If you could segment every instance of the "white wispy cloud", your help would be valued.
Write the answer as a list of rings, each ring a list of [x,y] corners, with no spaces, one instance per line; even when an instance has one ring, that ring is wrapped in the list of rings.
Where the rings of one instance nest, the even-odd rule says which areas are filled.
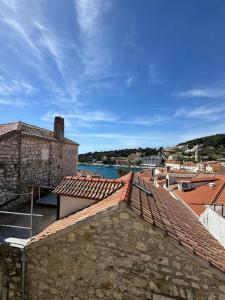
[[[155,124],[165,123],[166,122],[172,119],[172,116],[161,115],[157,114],[152,114],[154,115],[150,115],[148,118],[144,117],[138,117],[131,119],[120,120],[120,123],[127,124],[139,125],[148,126]]]
[[[32,4],[32,14],[30,13],[29,6],[25,1],[2,1],[0,13],[0,22],[6,26],[14,33],[13,37],[17,42],[19,44],[23,43],[22,48],[21,58],[23,57],[23,62],[36,70],[39,80],[43,81],[44,87],[58,96],[64,96],[68,98],[73,102],[77,100],[77,93],[78,95],[76,84],[72,75],[72,71],[68,70],[72,64],[68,64],[67,53],[67,41],[54,30],[53,26],[49,22],[40,3],[36,2]],[[54,76],[51,75],[52,71],[49,62],[55,63]],[[57,73],[59,74],[60,84],[52,78],[56,77]],[[24,51],[27,54],[23,56]],[[57,96],[55,100],[57,102]]]
[[[0,97],[0,105],[5,106],[11,106],[13,107],[17,106],[17,107],[21,106],[25,106],[29,104],[29,102],[25,100],[21,99],[6,99],[2,98],[2,100]]]
[[[134,80],[135,79],[131,76],[127,78],[125,82],[126,86],[129,87],[131,86]]]
[[[189,90],[180,92],[176,94],[177,96],[185,98],[225,98],[225,88],[195,88]]]
[[[89,110],[85,109],[81,110],[77,109],[70,113],[54,112],[50,111],[45,114],[42,118],[43,121],[48,122],[52,122],[55,116],[61,115],[63,117],[67,120],[78,120],[80,126],[85,127],[89,127],[93,123],[101,122],[104,123],[111,123],[125,125],[148,126],[155,124],[165,123],[172,118],[169,116],[153,115],[148,117],[130,118],[125,118],[111,111],[95,110]]]
[[[43,121],[50,122],[55,118],[53,117],[60,115],[66,119],[72,119],[79,120],[85,122],[114,122],[117,120],[117,116],[114,114],[110,112],[102,111],[94,110],[96,111],[81,111],[77,110],[70,113],[63,114],[59,112],[49,112],[45,114],[42,118]]]
[[[154,64],[150,64],[149,67],[148,73],[149,72],[148,76],[148,80],[149,84],[158,85],[160,85],[164,83],[164,81],[160,73],[157,68]]]
[[[225,110],[225,106],[223,105],[215,106],[203,105],[201,106],[200,106],[192,108],[184,108],[180,109],[175,112],[175,116],[177,116],[187,118],[192,118],[203,119],[208,121],[212,121],[221,119],[224,115]]]
[[[108,12],[111,7],[111,1],[107,0],[102,1],[100,0],[95,0],[91,1],[87,0],[75,0],[75,9],[77,17],[77,20],[80,31],[80,36],[79,36],[81,48],[80,52],[82,61],[85,68],[85,74],[91,77],[96,76],[102,76],[103,74],[111,64],[110,52],[108,48],[104,39],[104,32],[103,28],[102,19],[107,11]]]
[[[16,95],[19,93],[23,94],[27,94],[31,92],[34,88],[30,83],[20,80],[11,79],[3,76],[2,76],[0,72],[0,95],[3,96],[9,96]]]

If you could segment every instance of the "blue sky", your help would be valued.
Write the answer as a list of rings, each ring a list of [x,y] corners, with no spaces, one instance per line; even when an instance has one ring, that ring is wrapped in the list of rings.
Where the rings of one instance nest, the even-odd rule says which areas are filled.
[[[80,152],[138,147],[168,146],[196,137],[225,132],[225,1],[191,0],[187,1],[179,0],[69,0],[65,1],[53,0],[24,1],[0,0],[0,124],[18,120],[51,129],[55,114],[64,116],[66,121],[66,136],[80,143]]]

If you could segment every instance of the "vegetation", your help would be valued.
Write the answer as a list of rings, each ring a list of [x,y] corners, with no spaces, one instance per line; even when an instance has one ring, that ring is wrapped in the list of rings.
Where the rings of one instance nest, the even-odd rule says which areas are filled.
[[[201,145],[204,147],[213,147],[217,148],[223,146],[221,147],[225,147],[225,134],[215,134],[217,135],[213,135],[199,138],[188,141],[184,143],[178,144],[181,145],[188,145],[189,150],[190,149],[197,145]]]
[[[130,154],[138,152],[140,152],[142,156],[154,155],[161,151],[162,148],[156,149],[158,148],[135,148],[131,149],[114,150],[110,151],[102,151],[96,152],[98,151],[93,152],[89,152],[84,154],[80,154],[79,157],[79,162],[82,163],[86,163],[93,162],[93,160],[99,161],[103,160],[103,163],[110,164],[112,163],[111,158],[114,157],[123,157],[127,158]]]
[[[199,138],[188,141],[184,143],[179,144],[178,146],[187,146],[188,149],[192,149],[194,146],[199,145],[200,147],[200,156],[203,157],[207,158],[209,160],[225,159],[225,134],[215,134],[217,135],[213,135]]]

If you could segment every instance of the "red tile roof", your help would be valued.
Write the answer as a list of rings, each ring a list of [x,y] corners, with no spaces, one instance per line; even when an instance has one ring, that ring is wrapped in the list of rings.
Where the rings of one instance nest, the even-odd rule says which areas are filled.
[[[181,161],[173,160],[166,160],[165,163],[168,164],[181,164]]]
[[[211,205],[218,202],[218,204],[225,204],[225,199],[223,195],[221,195],[221,191],[222,192],[225,185],[225,176],[220,175],[222,176],[212,177],[194,178],[188,181],[199,183],[197,182],[206,182],[206,183],[196,187],[189,191],[181,191],[177,189],[174,192],[176,196],[177,196],[189,206],[196,214],[200,216],[205,209],[205,205]],[[212,182],[211,181],[215,182],[215,186],[209,186],[208,182]]]
[[[23,135],[28,136],[41,138],[56,141],[58,141],[59,140],[54,137],[54,132],[49,130],[38,127],[24,123],[20,121],[17,122],[5,124],[0,124],[0,138],[6,134],[16,132],[21,132],[22,134]],[[78,145],[77,143],[73,141],[66,138],[64,138],[64,142],[76,144]]]
[[[159,228],[165,232],[166,234],[193,253],[206,260],[213,266],[224,273],[225,273],[225,249],[219,243],[204,227],[195,215],[185,206],[183,202],[172,197],[165,189],[157,188],[152,184],[142,179],[135,174],[133,179],[131,173],[122,179],[126,181],[122,188],[115,193],[103,200],[85,209],[70,216],[55,222],[39,234],[32,239],[31,244],[75,224],[80,221],[88,218],[101,212],[111,208],[117,207],[121,201],[126,201],[129,207],[148,223]]]
[[[145,179],[150,181],[154,179],[154,177],[152,175],[152,170],[146,169],[147,170],[142,170],[142,171],[135,173],[142,178],[146,178]]]
[[[225,203],[225,183],[224,185],[217,197],[216,196],[215,204],[220,204],[224,205]]]
[[[121,188],[111,195],[103,200],[99,201],[95,204],[90,206],[89,207],[78,212],[67,217],[54,222],[49,226],[37,235],[31,240],[31,244],[57,232],[62,230],[82,220],[95,215],[100,212],[108,209],[118,205],[119,202],[124,201],[128,201],[130,194],[131,187],[133,175],[134,174],[130,173],[120,178],[125,184]]]
[[[194,183],[201,182],[210,182],[218,180],[218,178],[213,176],[209,176],[211,177],[197,177],[190,179],[190,182]]]
[[[16,130],[18,129],[18,122],[16,122],[12,123],[4,124],[0,125],[0,136]]]
[[[91,178],[75,176],[66,176],[60,183],[53,192],[54,193],[62,195],[96,200],[101,200],[107,197],[112,194],[119,189],[124,185],[124,180],[115,180],[91,177]]]
[[[189,249],[194,253],[210,262],[210,264],[225,273],[225,249],[219,243],[205,228],[194,214],[180,201],[175,199],[165,190],[155,187],[151,184],[135,176],[130,200],[130,206],[147,222],[163,230],[171,237],[179,242],[183,246]],[[140,189],[139,186],[144,189],[145,190]]]

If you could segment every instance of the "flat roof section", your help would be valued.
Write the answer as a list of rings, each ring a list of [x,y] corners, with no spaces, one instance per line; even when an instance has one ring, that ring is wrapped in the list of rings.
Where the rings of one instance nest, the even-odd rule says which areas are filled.
[[[17,204],[10,208],[10,212],[21,213],[21,214],[0,213],[0,223],[7,226],[0,226],[0,244],[8,244],[15,247],[23,248],[30,240],[30,230],[28,229],[30,226],[30,213],[31,209],[30,203],[25,204]],[[36,235],[56,220],[57,214],[57,208],[52,205],[40,205],[35,202],[33,206],[33,217],[32,236]],[[36,215],[42,215],[40,216],[34,216]],[[22,228],[17,228],[16,226],[20,227]],[[9,211],[8,209],[4,211]]]

